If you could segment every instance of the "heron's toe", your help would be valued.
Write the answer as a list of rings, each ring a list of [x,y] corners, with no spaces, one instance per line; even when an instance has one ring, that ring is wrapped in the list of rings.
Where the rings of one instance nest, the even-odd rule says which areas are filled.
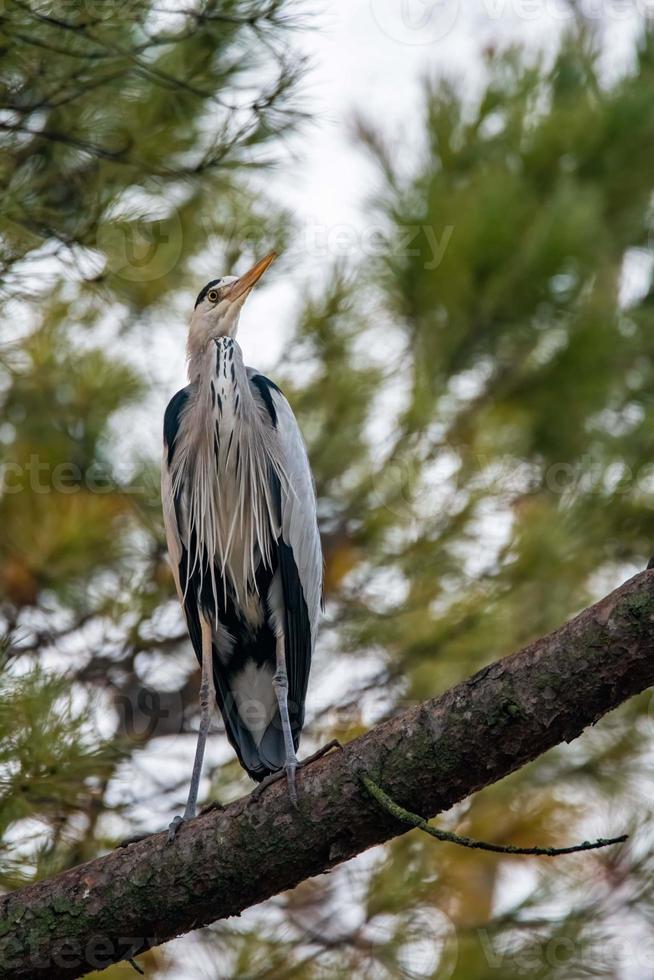
[[[208,803],[202,806],[199,812],[201,816],[202,815],[218,810],[222,811],[225,810],[225,806],[221,803],[216,800]]]
[[[178,815],[174,817],[174,818],[169,825],[168,830],[168,842],[173,842],[181,825],[184,821],[183,817]]]

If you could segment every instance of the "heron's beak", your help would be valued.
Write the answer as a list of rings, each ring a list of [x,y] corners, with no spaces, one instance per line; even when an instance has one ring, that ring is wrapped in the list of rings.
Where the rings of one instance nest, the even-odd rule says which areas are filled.
[[[224,298],[231,302],[239,300],[244,301],[251,290],[267,269],[277,257],[277,253],[272,251],[257,263],[247,272],[226,288],[224,294]]]

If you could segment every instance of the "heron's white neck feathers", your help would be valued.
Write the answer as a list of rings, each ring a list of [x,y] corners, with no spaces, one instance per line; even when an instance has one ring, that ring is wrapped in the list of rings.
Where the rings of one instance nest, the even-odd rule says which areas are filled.
[[[214,307],[208,308],[203,304],[198,305],[194,311],[190,321],[187,342],[187,356],[189,364],[189,377],[191,381],[204,371],[206,351],[218,340],[234,338],[237,330],[240,313],[245,297],[240,300],[234,301],[221,301]],[[224,277],[223,281],[231,280],[235,277]]]
[[[188,361],[193,391],[182,414],[171,472],[173,491],[178,494],[185,487],[182,538],[188,554],[187,581],[181,585],[185,593],[191,576],[199,568],[201,578],[208,566],[216,610],[218,606],[215,558],[226,590],[229,585],[241,604],[257,594],[256,572],[261,560],[270,567],[273,545],[280,532],[279,504],[273,489],[277,479],[283,487],[288,483],[276,446],[264,421],[261,407],[254,398],[238,344],[230,338],[220,337],[210,341]]]

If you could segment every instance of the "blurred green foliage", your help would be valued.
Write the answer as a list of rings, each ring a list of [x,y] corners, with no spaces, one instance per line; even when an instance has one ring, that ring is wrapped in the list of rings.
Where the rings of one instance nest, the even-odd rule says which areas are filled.
[[[556,626],[645,563],[652,549],[654,346],[651,233],[654,180],[654,38],[642,36],[632,69],[609,84],[602,77],[596,40],[582,27],[564,38],[553,61],[514,49],[487,53],[485,89],[473,105],[445,79],[424,86],[421,152],[409,166],[399,147],[367,118],[357,121],[358,140],[377,167],[377,186],[365,214],[385,232],[383,246],[347,274],[335,266],[303,304],[276,378],[301,418],[316,478],[326,563],[326,617],[313,676],[314,706],[306,748],[333,734],[348,738],[410,701],[427,697]],[[0,23],[9,54],[0,79],[3,207],[0,256],[5,269],[4,322],[13,326],[0,344],[1,600],[5,645],[0,722],[0,883],[5,890],[94,855],[134,830],[164,825],[183,796],[188,772],[163,771],[174,736],[193,727],[198,683],[165,561],[160,512],[153,488],[158,450],[145,432],[141,452],[126,471],[120,445],[133,413],[160,392],[120,340],[148,344],[152,321],[186,315],[178,293],[197,284],[196,265],[208,248],[223,255],[226,270],[261,242],[282,247],[292,231],[288,216],[254,192],[249,173],[267,162],[298,118],[288,3],[204,3],[189,14],[159,21],[152,3],[130,6],[131,21],[119,17],[119,4],[34,6],[7,0]],[[440,818],[448,828],[501,843],[556,845],[636,827],[635,841],[624,847],[549,863],[467,852],[411,834],[242,917],[183,940],[184,963],[199,975],[256,978],[416,977],[617,977],[616,955],[638,967],[638,935],[647,936],[654,916],[648,811],[650,698],[643,694],[572,745],[555,751]],[[227,798],[248,785],[230,757],[213,771],[212,794]],[[175,977],[177,948],[147,956],[148,975]],[[270,79],[254,95],[243,80]],[[141,764],[158,759],[159,783]],[[636,938],[620,952],[620,930]],[[229,106],[250,93],[236,117]]]

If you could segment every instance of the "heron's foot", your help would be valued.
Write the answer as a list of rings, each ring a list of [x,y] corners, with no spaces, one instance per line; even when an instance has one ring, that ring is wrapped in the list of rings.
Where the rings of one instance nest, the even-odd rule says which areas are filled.
[[[280,770],[266,776],[253,790],[250,795],[250,799],[254,801],[258,800],[261,796],[264,790],[269,786],[280,779],[284,774],[284,770]]]
[[[285,765],[284,769],[268,775],[255,787],[250,796],[251,801],[257,801],[267,787],[276,782],[286,773],[289,787],[289,795],[294,806],[297,806],[297,793],[295,779],[295,771],[299,768],[304,768],[334,749],[343,750],[343,744],[337,739],[332,739],[319,749],[301,761],[294,760],[291,773],[289,765]]]
[[[216,800],[217,801],[212,801],[204,805],[199,811],[201,815],[218,810],[225,810],[225,806]]]
[[[298,763],[298,767],[303,767],[312,763],[325,755],[333,749],[343,750],[343,744],[337,739],[332,739],[315,752]]]
[[[181,826],[185,821],[185,817],[176,815],[169,825],[168,830],[168,843],[173,842]]]
[[[284,768],[265,777],[255,788],[250,795],[250,800],[254,802],[259,800],[264,790],[271,785],[279,780],[286,775],[290,800],[293,806],[297,808],[297,791],[295,777],[295,773],[298,766],[303,764],[294,759],[285,764]]]

